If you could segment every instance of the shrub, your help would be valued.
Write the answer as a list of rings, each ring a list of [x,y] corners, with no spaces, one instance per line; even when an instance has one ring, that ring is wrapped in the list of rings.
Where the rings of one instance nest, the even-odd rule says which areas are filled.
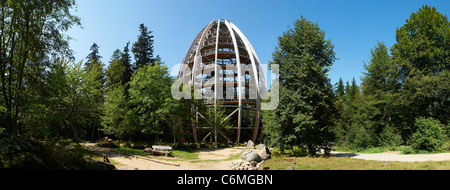
[[[113,148],[117,148],[119,147],[118,144],[115,143],[115,141],[107,142],[109,141],[102,141],[100,142],[96,145],[100,147]]]
[[[277,157],[282,155],[282,152],[280,148],[275,147],[275,149],[274,147],[271,151],[271,156],[273,157]]]
[[[87,165],[83,157],[82,149],[79,145],[75,145],[69,140],[60,140],[56,139],[48,141],[39,141],[28,138],[19,137],[12,135],[12,136],[4,138],[0,140],[0,146],[2,150],[2,159],[0,167],[12,169],[73,169],[71,170],[84,169]]]
[[[393,127],[389,126],[386,126],[382,131],[379,136],[379,145],[381,145],[383,147],[393,147],[400,146],[403,142],[402,138],[400,134],[401,133],[396,132]]]
[[[307,154],[307,149],[303,147],[294,146],[292,149],[294,155],[297,156],[306,156]]]
[[[413,154],[417,152],[410,146],[406,146],[402,148],[402,153],[405,154]]]
[[[373,141],[372,135],[370,131],[371,130],[366,129],[364,126],[355,124],[356,125],[352,125],[348,135],[346,139],[346,146],[352,150],[361,151],[369,148],[372,147]]]
[[[421,117],[416,119],[415,123],[416,131],[413,135],[411,141],[411,147],[417,151],[422,150],[430,152],[437,152],[442,151],[443,145],[446,140],[446,136],[441,128],[441,124],[439,121],[432,118],[425,118]]]

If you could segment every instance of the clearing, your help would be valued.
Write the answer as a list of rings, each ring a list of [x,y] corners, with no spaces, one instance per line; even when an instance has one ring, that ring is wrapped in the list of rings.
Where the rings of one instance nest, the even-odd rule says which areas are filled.
[[[441,166],[436,168],[447,168],[450,164],[450,153],[430,154],[426,154],[404,155],[399,152],[391,152],[368,154],[337,152],[331,151],[332,157],[328,158],[313,158],[309,157],[287,158],[276,158],[268,160],[267,165],[272,165],[271,169],[285,169],[285,165],[275,166],[284,162],[289,165],[293,161],[298,161],[297,166],[303,165],[298,169],[365,169],[380,169],[378,166],[390,163],[391,169],[423,169],[434,163]],[[97,147],[95,143],[82,143],[81,145],[87,149],[99,155],[106,154],[108,158],[114,162],[117,169],[122,170],[230,170],[229,166],[230,162],[239,160],[242,152],[249,148],[241,147],[210,149],[201,149],[193,153],[198,154],[198,159],[181,159],[176,157],[154,156],[148,156],[144,157],[128,155],[119,153],[115,150],[109,148]],[[323,164],[318,167],[316,162]],[[337,167],[341,163],[343,168]],[[366,167],[371,164],[375,167]],[[324,164],[330,162],[330,166]],[[259,153],[260,150],[253,150]],[[389,168],[381,167],[385,169]]]
[[[120,170],[228,170],[231,168],[227,165],[233,161],[240,160],[239,155],[246,149],[241,147],[231,148],[207,149],[201,149],[195,152],[198,156],[198,159],[192,160],[180,160],[172,157],[158,156],[150,156],[144,157],[127,155],[119,153],[113,149],[101,147],[97,147],[95,143],[81,143],[82,146],[91,151],[99,155],[106,154],[110,160],[120,164],[115,164],[116,168]]]

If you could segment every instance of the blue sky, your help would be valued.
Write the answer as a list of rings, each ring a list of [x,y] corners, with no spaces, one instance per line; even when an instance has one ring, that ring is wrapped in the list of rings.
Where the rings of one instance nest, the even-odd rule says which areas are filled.
[[[332,84],[336,83],[341,76],[344,81],[351,81],[354,76],[359,85],[362,74],[364,61],[369,61],[370,49],[374,47],[378,41],[384,42],[390,48],[395,42],[395,30],[403,25],[412,12],[416,12],[423,5],[435,6],[440,13],[450,16],[450,1],[446,0],[436,1],[413,0],[395,1],[375,0],[371,1],[351,0],[330,1],[322,0],[318,1],[290,0],[265,1],[261,0],[231,0],[223,1],[201,0],[77,0],[77,11],[72,12],[81,18],[83,28],[76,27],[69,30],[67,34],[73,38],[70,44],[77,62],[83,60],[90,52],[89,48],[95,41],[100,47],[99,52],[103,60],[107,65],[114,50],[118,49],[122,50],[128,41],[135,42],[139,33],[138,28],[139,24],[144,23],[149,29],[153,31],[155,55],[159,54],[170,70],[175,64],[180,64],[191,43],[200,30],[213,20],[219,18],[227,19],[234,23],[247,37],[254,48],[262,64],[266,64],[272,60],[272,54],[278,42],[277,37],[287,30],[300,15],[311,21],[316,22],[335,46],[336,57],[340,59],[335,61],[329,73]]]

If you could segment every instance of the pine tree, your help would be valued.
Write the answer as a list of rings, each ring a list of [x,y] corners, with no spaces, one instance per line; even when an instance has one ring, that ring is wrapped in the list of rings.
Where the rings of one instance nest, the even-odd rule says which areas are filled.
[[[155,64],[155,60],[153,56],[153,38],[152,31],[148,30],[148,29],[144,24],[140,24],[139,28],[140,34],[138,38],[137,42],[134,43],[131,50],[133,53],[135,58],[135,62],[133,70],[137,70],[138,68],[149,64],[153,65]]]

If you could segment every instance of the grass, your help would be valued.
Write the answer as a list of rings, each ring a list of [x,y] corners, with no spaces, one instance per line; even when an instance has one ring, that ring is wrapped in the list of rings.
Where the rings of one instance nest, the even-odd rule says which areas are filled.
[[[122,147],[118,147],[120,148],[114,148],[119,152],[125,154],[131,155],[144,156],[151,155],[151,153],[145,152],[145,151],[141,149],[137,149]]]
[[[183,160],[194,160],[199,159],[198,154],[194,153],[193,151],[185,150],[172,150],[171,152],[171,156],[182,159]]]
[[[450,161],[446,161],[414,162],[388,162],[388,165],[384,165],[387,163],[384,161],[374,161],[350,158],[338,157],[295,157],[282,156],[274,158],[267,160],[264,164],[264,168],[271,170],[285,170],[288,166],[293,166],[295,170],[450,170]],[[295,162],[295,164],[291,163]]]
[[[372,147],[367,149],[359,150],[351,149],[343,147],[335,147],[336,151],[344,152],[357,153],[371,154],[372,153],[381,153],[391,151],[403,151],[403,147]]]

